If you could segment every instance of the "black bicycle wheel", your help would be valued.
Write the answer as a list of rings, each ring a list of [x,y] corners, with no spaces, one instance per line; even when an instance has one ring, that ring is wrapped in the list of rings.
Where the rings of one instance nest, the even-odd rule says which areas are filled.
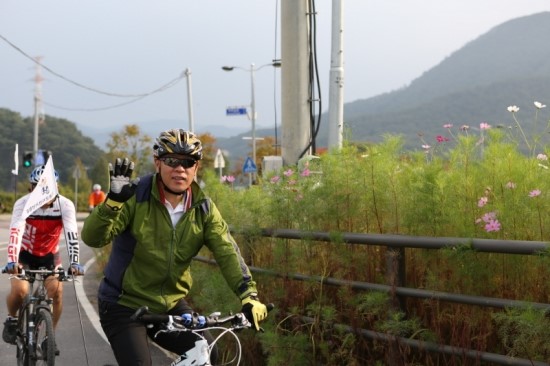
[[[29,359],[30,359],[27,341],[27,324],[28,308],[25,306],[23,311],[20,311],[19,321],[18,328],[18,332],[16,340],[16,350],[17,366],[30,366]]]
[[[50,312],[47,309],[41,308],[36,312],[35,325],[34,338],[36,362],[34,365],[39,366],[55,366],[55,340],[52,316]]]

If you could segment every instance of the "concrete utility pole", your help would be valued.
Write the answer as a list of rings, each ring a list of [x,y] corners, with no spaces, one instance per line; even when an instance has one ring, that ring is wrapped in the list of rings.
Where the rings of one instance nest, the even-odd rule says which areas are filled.
[[[281,79],[282,134],[281,147],[283,162],[286,165],[296,164],[299,159],[300,155],[309,143],[311,136],[309,120],[309,111],[308,88],[308,78],[309,74],[308,67],[308,24],[307,20],[309,9],[308,0],[281,0],[281,58],[282,62]]]
[[[329,102],[328,121],[329,131],[328,144],[329,149],[342,147],[343,139],[343,90],[344,85],[343,48],[343,4],[344,0],[332,0],[332,21],[331,54],[331,62],[329,90]]]
[[[44,122],[45,116],[42,100],[42,81],[44,80],[42,76],[42,69],[40,63],[42,59],[42,56],[35,57],[36,62],[35,75],[34,82],[35,80],[34,106],[34,131],[33,150],[34,160],[36,163],[38,151],[38,138],[39,124]]]

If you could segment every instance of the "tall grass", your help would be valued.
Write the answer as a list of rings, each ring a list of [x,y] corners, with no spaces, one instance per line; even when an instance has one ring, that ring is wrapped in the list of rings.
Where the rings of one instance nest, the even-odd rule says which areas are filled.
[[[404,151],[401,137],[387,135],[383,143],[368,145],[348,145],[312,161],[302,169],[290,167],[266,177],[250,189],[238,191],[212,174],[205,174],[207,192],[216,202],[229,224],[236,228],[247,229],[249,236],[236,236],[250,263],[282,273],[298,273],[385,284],[385,247],[355,246],[342,243],[341,233],[346,232],[548,241],[550,237],[549,197],[550,183],[546,149],[541,138],[528,139],[518,128],[491,128],[485,124],[477,134],[466,128],[455,131],[448,127],[446,137],[439,136],[434,147],[426,145],[417,152]],[[323,284],[262,276],[258,278],[262,298],[276,303],[278,311],[265,326],[267,332],[261,337],[265,359],[249,364],[347,364],[387,364],[386,344],[371,342],[337,330],[333,324],[341,323],[398,335],[491,352],[547,361],[550,353],[545,347],[527,347],[524,341],[536,335],[539,344],[550,344],[550,335],[544,331],[550,324],[544,314],[529,309],[504,311],[426,300],[407,300],[407,316],[393,309],[388,299],[375,294],[330,287]],[[547,253],[531,256],[478,253],[465,245],[460,248],[433,251],[407,248],[406,286],[439,291],[549,303],[550,285],[550,265]],[[294,241],[257,236],[259,228],[294,228],[310,231],[331,231],[334,240],[331,244],[310,240]],[[481,365],[481,361],[449,356],[425,355],[402,349],[402,364],[465,365]],[[302,322],[300,315],[310,316],[312,323]],[[207,271],[198,267],[197,276],[207,276]]]

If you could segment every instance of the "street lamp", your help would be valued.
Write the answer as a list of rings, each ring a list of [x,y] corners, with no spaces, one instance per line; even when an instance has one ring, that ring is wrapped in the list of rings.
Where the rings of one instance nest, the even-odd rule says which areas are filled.
[[[251,110],[252,134],[252,145],[253,161],[257,166],[256,157],[256,139],[255,132],[256,114],[255,91],[255,72],[267,66],[270,66],[278,68],[281,67],[281,60],[273,60],[272,62],[261,66],[256,69],[254,63],[251,64],[249,69],[238,66],[224,66],[221,68],[225,71],[233,71],[234,69],[238,69],[250,72],[251,80],[251,102],[250,106]]]
[[[191,72],[189,68],[185,68],[187,69],[183,72],[187,80],[187,102],[188,106],[189,126],[189,130],[190,132],[194,132],[194,125],[193,114],[192,103],[191,76]]]

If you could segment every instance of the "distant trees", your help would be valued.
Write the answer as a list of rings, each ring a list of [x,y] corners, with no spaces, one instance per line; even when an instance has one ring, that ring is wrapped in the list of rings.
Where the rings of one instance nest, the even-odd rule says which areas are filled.
[[[131,125],[125,125],[121,132],[114,132],[110,135],[111,139],[107,144],[109,161],[112,161],[116,158],[122,158],[127,157],[135,163],[135,171],[134,175],[137,176],[154,172],[154,167],[152,157],[152,152],[153,138],[147,135],[142,133],[138,125],[133,124]]]
[[[44,123],[39,125],[38,136],[38,148],[51,151],[55,168],[60,173],[60,181],[63,185],[68,183],[76,166],[76,159],[79,158],[85,168],[94,165],[97,159],[101,157],[104,153],[100,148],[96,146],[91,138],[83,136],[74,123],[67,120],[46,115]],[[9,191],[14,189],[14,179],[23,185],[32,169],[22,167],[23,152],[33,150],[34,128],[33,118],[29,117],[23,118],[19,113],[0,107],[0,156],[4,157],[0,161],[0,190]],[[15,168],[14,155],[16,143],[18,145],[19,173],[16,177],[10,172]]]

